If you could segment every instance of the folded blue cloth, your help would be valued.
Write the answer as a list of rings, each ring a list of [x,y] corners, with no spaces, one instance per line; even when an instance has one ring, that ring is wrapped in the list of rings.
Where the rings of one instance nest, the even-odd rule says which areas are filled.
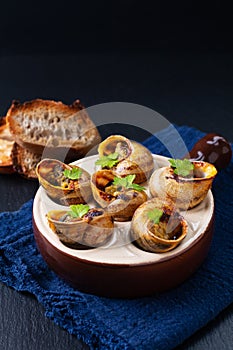
[[[215,212],[216,216],[214,237],[209,255],[200,269],[188,280],[180,286],[170,291],[160,295],[130,300],[124,300],[110,299],[82,293],[66,284],[49,269],[39,254],[34,241],[32,229],[32,200],[28,202],[17,212],[0,213],[0,280],[19,291],[27,291],[34,294],[46,310],[46,315],[56,323],[81,339],[93,349],[125,349],[130,350],[172,349],[213,318],[233,301],[233,227],[232,223],[233,205],[233,161],[227,169],[220,172],[214,182],[213,190],[216,206]],[[186,127],[178,127],[177,129],[189,148],[204,134],[194,129]],[[167,155],[167,149],[153,137],[144,143],[151,151],[160,154]]]

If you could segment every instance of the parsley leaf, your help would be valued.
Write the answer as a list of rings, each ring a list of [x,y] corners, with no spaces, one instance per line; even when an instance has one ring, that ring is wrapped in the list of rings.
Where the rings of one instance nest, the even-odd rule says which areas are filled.
[[[89,205],[79,204],[77,205],[70,205],[71,212],[70,210],[68,213],[69,215],[74,218],[81,218],[88,212],[90,208]]]
[[[66,169],[63,171],[63,175],[67,178],[73,180],[79,179],[82,173],[82,170],[78,168],[77,168],[73,167],[75,168],[70,169],[72,170]]]
[[[145,188],[137,184],[134,184],[133,182],[136,176],[137,175],[129,175],[123,178],[114,177],[113,185],[117,186],[118,187],[129,189],[133,189],[138,191],[142,191],[146,189]]]
[[[116,151],[115,153],[110,153],[109,155],[105,156],[102,157],[95,162],[96,165],[100,165],[103,168],[108,167],[106,168],[111,168],[119,162],[120,160],[118,159],[119,155]]]
[[[190,161],[187,159],[182,160],[178,159],[169,159],[170,165],[171,163],[172,168],[174,168],[174,173],[181,176],[186,177],[193,171],[194,167],[194,166],[191,161]]]
[[[159,209],[156,208],[152,210],[147,213],[148,217],[151,221],[153,221],[154,224],[159,224],[161,218],[163,214],[163,211]]]

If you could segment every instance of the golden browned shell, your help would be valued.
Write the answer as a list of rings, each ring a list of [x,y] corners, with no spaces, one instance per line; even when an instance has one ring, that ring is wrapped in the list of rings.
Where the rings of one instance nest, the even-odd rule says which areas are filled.
[[[163,253],[171,250],[178,246],[185,237],[187,235],[188,227],[187,223],[184,219],[178,212],[174,212],[172,208],[165,205],[158,198],[153,198],[140,206],[135,212],[132,221],[131,226],[131,230],[132,238],[136,243],[139,247],[146,251],[156,253]],[[149,218],[148,213],[154,210],[156,208],[162,210],[163,213],[159,223],[156,224]]]
[[[125,137],[120,135],[112,135],[106,139],[99,145],[98,152],[100,157],[109,155],[111,153],[118,153],[118,159],[120,160],[118,164],[112,168],[113,173],[117,176],[121,177],[126,176],[132,174],[136,174],[135,183],[141,183],[146,181],[150,176],[154,168],[154,163],[153,158],[151,152],[147,148],[140,144],[134,141],[131,141]]]
[[[82,248],[82,246],[91,247],[97,247],[103,245],[108,241],[111,236],[113,232],[114,225],[113,220],[111,216],[105,213],[103,209],[93,208],[88,211],[88,213],[81,218],[73,218],[70,216],[68,211],[54,210],[48,212],[47,217],[50,228],[57,234],[61,242],[68,246],[72,248]]]
[[[91,184],[93,196],[95,200],[110,215],[117,221],[127,221],[131,219],[137,207],[143,203],[147,200],[147,194],[143,191],[137,191],[133,189],[124,189],[120,190],[115,187],[112,183],[115,176],[111,170],[100,170],[95,173],[92,176]]]
[[[192,162],[194,166],[193,175],[192,177],[187,177],[187,178],[176,175],[171,167],[166,167],[155,170],[150,179],[149,184],[149,188],[150,192],[153,197],[158,197],[163,198],[163,201],[168,202],[172,202],[175,207],[183,210],[192,208],[196,206],[204,200],[208,192],[212,185],[213,180],[217,173],[216,169],[212,164],[205,162],[200,161],[196,161]]]
[[[89,173],[85,170],[77,166],[73,165],[69,165],[65,164],[60,161],[53,159],[44,159],[37,164],[36,172],[37,176],[40,183],[45,190],[49,197],[56,202],[63,205],[79,204],[83,203],[87,203],[91,196],[91,192],[90,177]],[[74,180],[69,179],[65,177],[63,173],[66,169],[68,170],[72,170],[72,168],[81,169],[81,175],[78,179]]]

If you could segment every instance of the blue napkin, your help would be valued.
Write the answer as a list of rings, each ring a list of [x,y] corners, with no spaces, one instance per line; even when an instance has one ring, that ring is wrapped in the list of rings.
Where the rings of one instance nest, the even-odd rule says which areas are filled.
[[[66,284],[49,269],[39,254],[34,241],[32,229],[32,200],[28,202],[17,212],[0,213],[0,280],[19,291],[28,291],[35,295],[40,303],[44,306],[46,315],[56,323],[81,339],[93,349],[124,349],[131,350],[172,349],[212,319],[233,301],[233,227],[232,223],[233,205],[233,161],[227,169],[219,173],[214,183],[213,190],[216,206],[215,234],[209,254],[202,266],[192,277],[180,286],[168,292],[154,296],[129,300],[110,299],[82,293]],[[186,127],[178,127],[177,129],[189,148],[204,134],[194,129]],[[159,154],[167,154],[165,147],[153,137],[144,143],[150,150]]]

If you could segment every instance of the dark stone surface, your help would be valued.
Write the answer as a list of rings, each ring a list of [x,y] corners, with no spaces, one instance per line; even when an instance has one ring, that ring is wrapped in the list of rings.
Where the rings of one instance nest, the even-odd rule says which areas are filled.
[[[232,54],[177,54],[110,53],[106,54],[83,54],[67,56],[47,55],[10,55],[0,56],[0,93],[1,99],[0,114],[4,116],[12,99],[29,100],[37,97],[56,99],[69,103],[79,97],[86,106],[105,102],[118,101],[131,102],[147,106],[157,111],[172,122],[194,126],[204,131],[220,133],[233,142],[233,75]],[[75,338],[59,328],[44,316],[44,310],[32,295],[16,292],[10,288],[0,284],[0,350],[17,350],[34,349],[41,350],[54,349],[58,350],[65,349],[73,350],[86,348]],[[179,349],[204,349],[232,349],[233,306],[232,305],[204,328],[185,342]],[[16,210],[27,200],[33,197],[37,188],[37,183],[26,180],[16,175],[10,176],[0,175],[0,190],[1,196],[0,211],[11,210]],[[133,135],[140,139],[140,132]],[[130,125],[135,122],[132,118]],[[104,133],[110,132],[105,129]]]

